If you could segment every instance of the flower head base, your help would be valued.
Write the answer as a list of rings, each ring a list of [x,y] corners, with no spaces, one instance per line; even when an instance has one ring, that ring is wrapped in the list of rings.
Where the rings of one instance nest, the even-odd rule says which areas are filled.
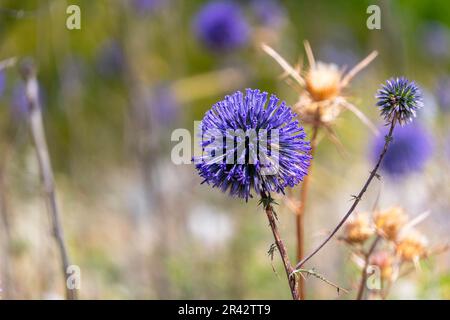
[[[311,158],[308,154],[310,147],[309,142],[305,141],[306,136],[290,107],[286,106],[284,101],[278,104],[279,100],[274,94],[268,100],[268,93],[257,90],[247,89],[245,96],[239,91],[217,103],[206,113],[201,123],[203,155],[194,159],[199,174],[203,177],[205,182],[219,188],[224,192],[229,191],[230,195],[247,199],[252,196],[252,188],[258,194],[268,192],[284,193],[284,187],[292,187],[299,183],[307,173],[309,162]]]
[[[422,95],[418,87],[414,82],[410,81],[403,77],[398,78],[390,78],[378,91],[376,97],[378,99],[377,106],[380,107],[381,114],[387,122],[397,121],[402,125],[411,122],[416,115],[417,110],[423,107]]]
[[[374,222],[379,234],[388,240],[395,241],[401,229],[406,223],[408,221],[408,217],[404,211],[401,207],[393,207],[389,209],[382,211],[377,211],[374,215]]]
[[[348,222],[345,227],[345,234],[344,238],[348,243],[353,244],[360,244],[365,242],[368,238],[374,234],[374,230],[370,224],[369,217],[367,213],[360,213]]]
[[[420,233],[416,231],[411,231],[406,235],[399,240],[396,247],[396,252],[402,261],[416,261],[421,258],[426,254],[427,240],[425,236]]]
[[[249,34],[249,27],[239,6],[233,2],[219,1],[214,1],[205,5],[198,13],[194,22],[194,30],[195,34],[205,47],[215,52],[231,51],[244,45],[247,41]]]

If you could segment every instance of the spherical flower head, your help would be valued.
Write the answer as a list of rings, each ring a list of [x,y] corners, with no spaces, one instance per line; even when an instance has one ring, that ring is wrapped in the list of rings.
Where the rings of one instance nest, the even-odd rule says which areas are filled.
[[[368,238],[374,234],[374,227],[373,229],[370,223],[368,213],[360,213],[355,216],[346,224],[345,229],[345,239],[348,243],[355,244],[360,244],[365,242]]]
[[[397,255],[401,260],[406,261],[414,261],[419,259],[425,255],[427,246],[427,241],[426,237],[417,231],[411,231],[399,240],[396,246],[396,251]]]
[[[393,135],[393,140],[390,144],[380,168],[386,174],[395,179],[399,179],[407,176],[408,174],[422,171],[433,153],[434,148],[433,139],[429,132],[419,124],[415,123],[413,125],[396,128]],[[372,152],[371,156],[374,162],[377,160],[380,153],[383,150],[385,142],[385,134],[387,134],[387,128],[382,128],[379,136],[375,137],[372,147]]]
[[[404,212],[403,208],[397,206],[386,210],[380,211],[375,212],[374,217],[374,222],[378,232],[378,234],[389,240],[395,241],[398,235],[401,228],[405,225],[408,220],[408,216]]]
[[[206,4],[197,15],[194,22],[194,32],[197,37],[205,47],[215,52],[231,51],[242,46],[247,42],[249,34],[249,27],[239,6],[235,3],[224,1],[216,1]]]
[[[290,107],[273,95],[268,99],[268,93],[257,90],[247,89],[245,96],[239,91],[217,103],[206,113],[201,123],[202,143],[203,155],[194,159],[199,175],[204,178],[205,182],[230,194],[248,200],[254,190],[257,195],[270,192],[283,193],[286,186],[292,187],[302,181],[307,172],[311,158],[309,154],[310,144],[305,140],[306,136],[304,131]]]
[[[386,81],[386,82],[378,91],[376,97],[378,101],[376,106],[380,107],[381,114],[387,122],[392,122],[394,119],[402,125],[411,122],[416,115],[417,110],[423,107],[422,95],[418,87],[414,82],[402,77],[398,78],[392,78]]]

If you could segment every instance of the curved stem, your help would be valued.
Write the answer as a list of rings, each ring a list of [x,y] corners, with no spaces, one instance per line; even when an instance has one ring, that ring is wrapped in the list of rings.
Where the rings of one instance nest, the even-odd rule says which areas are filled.
[[[357,300],[362,300],[364,292],[366,286],[367,274],[367,268],[369,264],[370,258],[372,254],[375,249],[380,238],[381,237],[377,235],[377,236],[371,246],[367,253],[365,254],[364,261],[364,265],[362,271],[361,278],[357,295]]]
[[[331,233],[314,251],[305,258],[300,261],[296,266],[296,270],[301,267],[316,254],[321,250],[323,246],[328,243],[346,221],[356,208],[374,177],[378,177],[377,172],[382,161],[387,151],[389,145],[393,138],[393,133],[396,121],[395,117],[391,123],[388,135],[385,138],[385,142],[384,147],[373,170],[371,172],[369,176],[361,190],[357,196],[354,196],[354,201],[352,205],[348,211]]]
[[[317,144],[317,137],[319,129],[318,124],[314,124],[312,133],[311,144],[311,149],[310,154],[312,157],[310,164],[309,170],[309,174],[305,176],[301,189],[300,198],[300,204],[296,213],[296,225],[297,247],[297,261],[301,261],[304,256],[304,216],[307,198],[308,198],[309,185],[311,174],[312,165]],[[303,300],[306,298],[305,281],[304,277],[300,277],[298,285],[299,285],[300,299]]]
[[[288,281],[292,296],[293,300],[299,300],[299,296],[295,275],[293,274],[294,270],[290,262],[286,248],[281,238],[277,227],[275,218],[273,208],[271,204],[271,197],[262,192],[261,194],[262,200],[264,207],[275,241],[277,247],[281,257],[284,266]]]

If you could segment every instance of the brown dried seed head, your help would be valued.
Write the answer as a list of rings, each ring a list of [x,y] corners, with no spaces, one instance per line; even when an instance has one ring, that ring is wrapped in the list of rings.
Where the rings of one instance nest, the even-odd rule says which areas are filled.
[[[368,238],[374,234],[374,230],[371,226],[367,212],[358,214],[346,224],[345,231],[345,239],[350,243],[361,243],[365,242]]]
[[[406,235],[399,240],[396,247],[396,252],[399,257],[404,261],[413,261],[416,259],[423,257],[426,253],[427,240],[425,236],[420,233],[416,231],[411,231]]]
[[[375,213],[374,218],[375,225],[377,229],[379,234],[389,240],[395,241],[401,228],[403,227],[408,220],[408,218],[404,211],[401,207],[393,207],[389,209],[384,211],[379,211]]]
[[[310,68],[307,73],[305,77],[306,89],[314,101],[320,101],[332,99],[338,96],[341,88],[340,84],[342,75],[341,72],[336,65],[332,64],[326,64],[319,61],[315,66]]]

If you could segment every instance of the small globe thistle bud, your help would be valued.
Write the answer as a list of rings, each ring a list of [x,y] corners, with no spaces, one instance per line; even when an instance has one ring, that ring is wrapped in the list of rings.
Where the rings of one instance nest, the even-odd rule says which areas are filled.
[[[392,122],[394,119],[402,125],[409,123],[416,115],[417,110],[423,107],[422,95],[417,85],[413,82],[403,77],[398,78],[392,78],[386,81],[386,82],[378,91],[376,97],[378,99],[377,106],[380,107],[381,114],[387,122]]]
[[[360,244],[364,242],[371,236],[374,234],[374,230],[370,224],[369,218],[367,213],[359,213],[347,223],[345,229],[345,239],[348,243],[355,244]]]
[[[396,246],[396,252],[398,257],[403,261],[413,261],[422,257],[426,254],[427,240],[425,236],[420,233],[416,231],[411,231],[399,240]]]
[[[398,234],[400,230],[405,224],[407,222],[408,218],[404,211],[401,207],[394,207],[383,211],[377,211],[374,215],[374,222],[376,227],[379,234],[387,239],[392,241],[396,240]]]
[[[370,264],[376,266],[380,269],[380,273],[382,280],[389,280],[392,278],[393,274],[393,259],[392,254],[386,251],[378,251],[371,256],[370,260]]]

